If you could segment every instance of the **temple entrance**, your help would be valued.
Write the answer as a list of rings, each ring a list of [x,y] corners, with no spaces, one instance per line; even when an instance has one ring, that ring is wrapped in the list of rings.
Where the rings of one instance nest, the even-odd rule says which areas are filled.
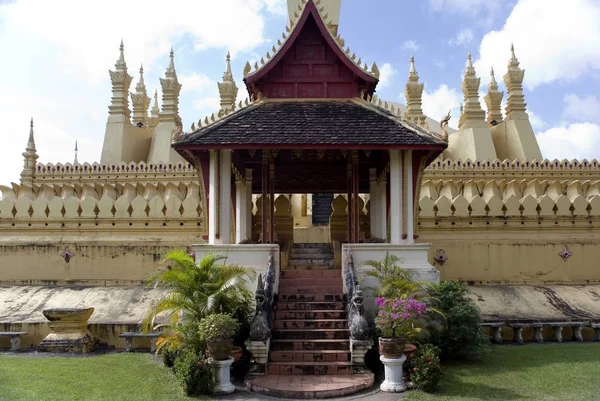
[[[318,226],[329,225],[330,219],[332,212],[332,203],[334,198],[334,194],[313,194],[312,199],[312,226]]]

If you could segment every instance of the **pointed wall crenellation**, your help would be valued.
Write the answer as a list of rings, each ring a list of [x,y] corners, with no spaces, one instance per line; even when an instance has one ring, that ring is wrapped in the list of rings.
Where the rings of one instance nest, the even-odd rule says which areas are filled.
[[[419,76],[416,70],[414,57],[411,55],[410,63],[410,67],[408,79],[404,92],[407,104],[405,115],[405,119],[419,123],[423,123],[426,117],[425,116],[422,109],[422,96],[424,88],[424,84],[419,82]]]
[[[479,99],[480,78],[476,76],[475,68],[473,67],[471,54],[468,53],[467,67],[465,71],[464,78],[461,85],[464,96],[464,110],[460,123],[460,129],[466,128],[470,128],[474,125],[471,122],[485,121],[485,113],[482,109]]]
[[[27,145],[25,150],[22,154],[24,158],[24,165],[23,169],[21,173],[21,185],[32,185],[35,173],[38,156],[36,149],[34,137],[33,117],[30,122],[30,131]]]
[[[506,110],[506,120],[513,120],[528,119],[528,116],[526,112],[526,104],[524,99],[522,83],[524,78],[525,70],[519,68],[520,63],[519,62],[515,55],[514,45],[511,45],[511,57],[508,64],[508,71],[504,77],[504,81],[508,91],[508,96]]]
[[[504,92],[500,92],[498,89],[498,85],[495,77],[493,67],[490,73],[490,82],[488,88],[488,92],[485,97],[485,101],[487,106],[488,111],[487,122],[490,127],[500,124],[503,120],[501,108],[501,103],[503,98]]]
[[[130,112],[128,98],[128,93],[133,77],[127,73],[127,67],[124,56],[124,48],[123,41],[121,41],[119,57],[115,65],[115,70],[109,70],[112,86],[112,95],[111,104],[109,107],[109,119],[113,116],[124,117],[128,119],[130,118]]]
[[[237,98],[238,93],[238,89],[235,82],[231,69],[231,57],[229,51],[226,58],[226,69],[223,76],[223,83],[218,83],[218,87],[220,95],[220,102],[221,112],[234,106]]]
[[[130,94],[131,96],[133,107],[133,124],[142,123],[143,125],[147,125],[148,115],[148,111],[150,103],[150,99],[147,95],[146,88],[144,81],[143,71],[143,64],[139,71],[140,77],[138,82],[136,86],[136,92]]]

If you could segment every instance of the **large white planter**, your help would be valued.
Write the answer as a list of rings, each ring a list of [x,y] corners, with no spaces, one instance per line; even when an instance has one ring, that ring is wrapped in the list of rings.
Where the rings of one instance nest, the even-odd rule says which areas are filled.
[[[380,388],[381,391],[395,393],[402,392],[406,391],[406,386],[403,377],[403,364],[406,360],[406,356],[404,355],[400,358],[390,359],[383,356],[380,357],[380,359],[384,365],[385,369],[385,379]]]
[[[235,390],[235,388],[231,382],[230,375],[230,368],[234,360],[231,356],[229,359],[220,361],[215,360],[212,358],[208,359],[208,363],[213,369],[213,374],[215,385],[213,391],[213,395],[221,395],[233,393]]]

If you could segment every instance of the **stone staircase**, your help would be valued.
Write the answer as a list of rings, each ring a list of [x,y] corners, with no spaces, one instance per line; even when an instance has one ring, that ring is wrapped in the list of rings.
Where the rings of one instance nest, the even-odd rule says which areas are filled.
[[[353,373],[349,343],[349,336],[344,297],[341,270],[333,268],[333,253],[329,244],[295,244],[290,254],[290,267],[281,271],[279,286],[278,299],[275,305],[271,344],[267,366],[267,375],[344,375]]]

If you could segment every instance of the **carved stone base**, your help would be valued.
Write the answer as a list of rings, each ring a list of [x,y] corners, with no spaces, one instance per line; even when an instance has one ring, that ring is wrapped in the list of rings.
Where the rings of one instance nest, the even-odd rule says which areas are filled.
[[[366,353],[372,348],[374,344],[372,340],[355,340],[351,338],[350,339],[351,358],[353,365],[358,366],[363,366],[365,363],[364,358]]]
[[[265,341],[255,341],[247,340],[245,343],[247,350],[252,354],[252,358],[253,362],[249,374],[252,375],[264,375],[266,371],[265,367],[268,360],[268,355],[270,347],[270,338]]]

